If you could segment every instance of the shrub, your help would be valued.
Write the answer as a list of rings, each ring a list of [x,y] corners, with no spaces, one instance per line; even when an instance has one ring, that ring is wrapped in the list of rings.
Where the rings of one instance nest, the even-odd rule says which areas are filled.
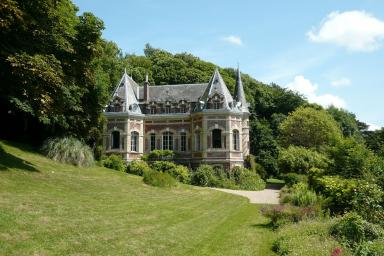
[[[190,180],[189,169],[186,167],[182,165],[178,165],[172,162],[168,161],[156,161],[151,164],[152,169],[161,172],[165,172],[169,174],[173,177],[177,179],[179,181],[184,183],[188,183]]]
[[[287,173],[282,175],[281,174],[281,178],[285,181],[285,184],[289,187],[290,187],[296,184],[301,182],[306,183],[307,179],[308,178],[304,175],[302,175],[294,173]]]
[[[152,186],[163,187],[172,187],[176,186],[177,182],[176,181],[172,176],[167,173],[166,173],[155,171],[152,170],[152,171],[145,172],[144,175],[143,181],[147,184]]]
[[[261,178],[265,180],[266,178],[267,180],[267,173],[264,167],[258,163],[257,163],[254,155],[250,154],[249,154],[246,159],[246,161],[245,161],[248,168],[252,171],[260,175]]]
[[[318,197],[314,191],[309,190],[307,185],[303,183],[298,183],[292,187],[292,191],[290,196],[291,198],[291,203],[296,206],[300,206],[303,207],[307,206],[314,205],[319,202],[318,201]]]
[[[277,239],[274,241],[272,249],[279,255],[327,255],[338,256],[351,255],[348,248],[343,248],[342,244],[333,237],[329,235],[329,228],[331,224],[330,220],[323,219],[319,220],[315,219],[316,220],[306,220],[299,223],[293,223],[280,227],[277,233]]]
[[[330,154],[334,161],[330,169],[332,173],[342,176],[346,178],[358,178],[364,176],[365,173],[369,173],[371,170],[375,168],[375,156],[364,144],[357,141],[353,138],[348,138],[342,140],[334,147],[330,150]]]
[[[343,242],[347,243],[350,247],[355,248],[362,242],[371,241],[379,238],[383,236],[383,230],[377,225],[372,224],[366,221],[360,216],[356,213],[352,212],[349,212],[342,217],[336,220],[336,222],[331,226],[330,230],[330,234],[338,239]]]
[[[144,155],[142,159],[145,161],[159,161],[172,160],[174,157],[174,152],[171,150],[153,150],[148,154]]]
[[[189,183],[190,179],[189,169],[186,167],[182,165],[177,165],[173,168],[168,170],[167,173],[168,173],[173,177],[180,182],[185,183]]]
[[[214,171],[213,167],[209,165],[201,165],[192,173],[191,178],[191,184],[204,187],[209,186],[214,186],[216,183],[217,185],[217,179],[214,175],[213,173]]]
[[[176,164],[172,162],[168,161],[156,161],[152,163],[151,164],[152,169],[161,172],[166,172],[170,170],[170,169],[174,169],[176,166]]]
[[[303,220],[316,218],[321,215],[321,210],[318,206],[302,207],[298,207],[290,205],[279,205],[275,206],[271,206],[263,207],[261,210],[262,215],[271,219],[271,225],[273,229],[276,229],[284,224],[291,223],[296,223]]]
[[[355,255],[374,256],[382,256],[384,251],[384,239],[377,239],[379,240],[364,242],[358,245],[358,246],[355,250]]]
[[[94,165],[94,159],[92,151],[87,145],[83,143],[79,140],[73,137],[65,137],[61,138],[51,138],[45,141],[43,145],[42,149],[46,156],[56,161],[82,167],[88,167]]]
[[[106,159],[102,160],[102,165],[105,167],[116,170],[121,171],[126,171],[126,164],[124,160],[118,155],[113,154],[109,156]]]
[[[350,179],[344,179],[338,176],[322,176],[324,177],[315,178],[313,182],[313,188],[324,196],[325,200],[325,206],[330,209],[332,213],[341,214],[347,211],[352,209],[352,201],[357,184],[356,180]]]
[[[230,179],[234,181],[237,186],[241,189],[246,190],[261,190],[265,188],[265,182],[261,179],[259,175],[243,167],[235,166],[231,171],[231,175]]]
[[[133,174],[137,175],[142,176],[147,172],[151,171],[151,169],[147,163],[143,161],[139,160],[135,160],[131,162],[130,162],[127,168],[127,172]]]
[[[321,169],[326,169],[331,161],[325,155],[317,152],[315,150],[307,149],[303,147],[293,146],[292,145],[285,149],[281,150],[278,159],[278,164],[281,172],[290,173],[308,174],[310,169],[314,167]]]
[[[350,211],[355,211],[369,221],[375,223],[380,223],[380,220],[384,219],[384,213],[383,209],[384,203],[384,193],[378,185],[362,180],[346,179],[336,176],[326,176],[314,179],[313,187],[325,197],[326,206],[334,213],[338,214]]]

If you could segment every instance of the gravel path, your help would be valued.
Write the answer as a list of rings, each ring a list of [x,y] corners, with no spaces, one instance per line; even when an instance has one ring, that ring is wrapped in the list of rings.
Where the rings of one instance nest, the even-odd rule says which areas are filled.
[[[279,202],[280,190],[276,189],[265,189],[261,191],[254,191],[236,190],[217,188],[213,188],[213,189],[224,192],[242,196],[247,197],[250,201],[250,203],[257,204],[279,204]]]

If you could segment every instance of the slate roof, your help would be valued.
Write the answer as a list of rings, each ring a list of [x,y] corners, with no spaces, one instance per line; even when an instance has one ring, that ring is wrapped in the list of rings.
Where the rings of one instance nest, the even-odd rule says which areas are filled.
[[[237,76],[235,89],[234,96],[235,101],[241,103],[241,105],[240,107],[242,111],[247,111],[248,113],[248,103],[247,103],[244,91],[242,82],[241,77],[240,69],[238,67],[237,72]]]
[[[209,98],[216,94],[223,95],[224,99],[225,108],[230,108],[229,103],[233,102],[234,101],[225,83],[218,70],[219,69],[216,69],[208,84],[206,89],[203,94],[201,98],[202,101],[207,102]]]
[[[202,84],[187,84],[169,85],[153,86],[149,86],[149,102],[164,102],[168,101],[173,102],[178,102],[182,100],[189,102],[197,102],[198,98],[202,96],[207,86],[207,82]],[[144,88],[139,86],[139,99],[143,99]]]
[[[216,69],[209,82],[210,83],[190,84],[167,85],[149,86],[149,95],[147,103],[154,102],[158,103],[187,101],[188,102],[201,102],[196,109],[196,111],[204,111],[209,108],[207,102],[215,95],[220,95],[223,99],[223,108],[232,111],[243,111],[248,112],[248,104],[246,101],[239,69],[236,83],[235,96],[233,98],[218,70]],[[140,86],[130,77],[125,72],[119,84],[112,95],[110,106],[114,100],[118,99],[124,106],[123,112],[128,112],[140,114],[142,113],[139,106],[140,103],[144,103],[144,87]]]
[[[118,86],[114,92],[112,98],[113,98],[117,97],[121,99],[124,104],[125,109],[129,111],[127,112],[132,112],[141,114],[141,111],[139,107],[133,108],[132,109],[132,105],[136,104],[138,106],[139,103],[134,92],[134,88],[138,87],[137,83],[130,77],[125,73],[124,74]]]

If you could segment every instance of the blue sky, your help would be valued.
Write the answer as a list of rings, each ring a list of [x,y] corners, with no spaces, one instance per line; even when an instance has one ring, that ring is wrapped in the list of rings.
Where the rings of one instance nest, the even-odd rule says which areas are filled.
[[[191,1],[161,0],[134,0],[128,1],[74,0],[81,12],[90,11],[103,20],[106,28],[103,35],[107,39],[116,42],[123,52],[142,54],[145,43],[172,52],[189,52],[203,59],[224,67],[236,67],[238,61],[242,71],[249,74],[258,80],[268,83],[273,82],[304,94],[310,101],[319,103],[325,106],[331,104],[345,108],[355,113],[360,120],[370,124],[374,127],[384,126],[384,11],[384,0],[355,0],[289,1],[278,0],[262,1],[219,1],[197,0]]]

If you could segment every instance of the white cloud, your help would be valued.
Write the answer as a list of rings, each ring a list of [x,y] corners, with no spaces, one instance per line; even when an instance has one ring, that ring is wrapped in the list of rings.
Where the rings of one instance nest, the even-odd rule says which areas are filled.
[[[243,43],[240,37],[232,35],[224,37],[221,38],[222,40],[234,45],[241,46],[243,45]]]
[[[351,80],[347,78],[343,77],[345,78],[342,78],[332,81],[331,84],[333,87],[345,87],[350,85],[351,84]]]
[[[369,123],[367,123],[368,126],[368,130],[371,131],[379,130],[383,127],[380,127],[380,126]]]
[[[372,15],[364,11],[356,11],[338,12],[333,12],[328,15],[317,30],[315,29],[310,30],[307,34],[309,40],[318,43],[332,43],[346,48],[352,51],[372,51],[378,49],[382,44],[382,39],[384,39],[384,22],[376,18]]]
[[[337,96],[331,94],[327,94],[317,95],[316,90],[317,92],[318,86],[317,84],[313,84],[311,81],[300,75],[301,76],[295,76],[294,81],[286,85],[286,87],[290,90],[295,91],[301,94],[307,98],[309,102],[314,103],[316,103],[322,105],[323,107],[327,107],[332,105],[339,108],[345,108],[346,104],[344,100]]]

